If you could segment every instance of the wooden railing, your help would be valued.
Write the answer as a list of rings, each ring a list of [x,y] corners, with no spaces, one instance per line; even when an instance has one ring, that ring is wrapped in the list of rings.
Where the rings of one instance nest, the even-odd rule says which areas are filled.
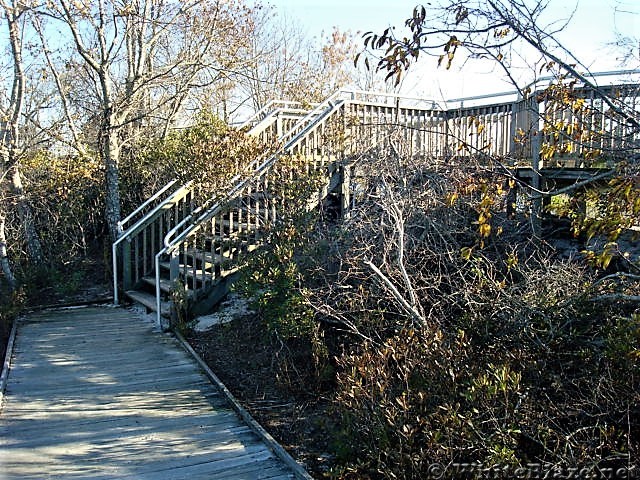
[[[114,302],[119,304],[119,294],[118,281],[121,277],[123,290],[129,290],[145,276],[152,273],[154,267],[153,260],[155,253],[162,248],[164,237],[170,231],[195,209],[194,198],[194,192],[191,181],[164,197],[156,195],[151,198],[158,201],[146,205],[154,204],[153,208],[144,216],[124,231],[112,247],[114,290]],[[160,192],[166,192],[165,188]]]
[[[588,150],[599,149],[621,154],[640,153],[640,132],[607,111],[602,105],[601,94],[606,94],[632,112],[640,111],[638,84],[601,87],[599,93],[587,87],[574,88],[574,95],[591,108],[582,110],[559,107],[534,91],[524,99],[516,94],[513,99],[491,104],[475,105],[460,100],[440,103],[429,100],[375,92],[339,91],[309,111],[294,102],[272,102],[242,127],[278,146],[276,153],[258,158],[232,180],[226,194],[194,207],[189,194],[172,196],[143,220],[134,225],[119,242],[124,245],[125,285],[132,285],[143,276],[155,271],[156,309],[160,318],[161,268],[168,268],[170,285],[179,280],[195,297],[237,270],[242,263],[242,258],[259,245],[267,227],[276,223],[288,206],[286,196],[279,190],[278,179],[286,165],[284,160],[294,158],[302,168],[295,170],[304,174],[322,171],[330,184],[337,178],[344,183],[349,166],[363,153],[402,148],[402,155],[444,158],[496,158],[508,166],[527,165],[535,172],[546,166],[541,159],[541,147],[560,141],[575,143],[568,149],[578,157]],[[600,133],[585,140],[572,138],[570,128],[565,135],[551,132],[544,126],[561,123],[568,125],[579,122]]]
[[[317,104],[304,105],[300,102],[275,100],[270,102],[237,128],[246,130],[247,134],[259,138],[264,144],[274,139],[280,138],[284,133],[288,132],[303,118],[308,114],[311,109],[315,108]]]

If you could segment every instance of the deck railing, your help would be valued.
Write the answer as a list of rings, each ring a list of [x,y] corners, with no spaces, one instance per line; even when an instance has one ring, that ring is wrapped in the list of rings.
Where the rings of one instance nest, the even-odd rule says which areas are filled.
[[[264,228],[276,222],[288,204],[278,189],[276,171],[285,164],[284,159],[293,157],[303,164],[302,172],[324,170],[328,176],[339,175],[349,163],[364,152],[402,146],[404,154],[448,158],[495,158],[509,166],[528,166],[535,172],[552,165],[545,164],[541,148],[560,142],[571,145],[564,150],[571,153],[554,160],[558,165],[575,166],[585,162],[585,152],[599,150],[610,152],[610,162],[629,154],[640,155],[640,131],[611,112],[611,106],[603,105],[602,93],[633,115],[640,116],[640,90],[637,82],[597,87],[580,86],[573,88],[573,95],[589,108],[561,107],[534,89],[525,99],[517,92],[439,102],[387,93],[340,90],[310,111],[295,102],[272,102],[242,126],[254,135],[265,135],[280,147],[275,153],[258,158],[231,181],[229,190],[222,196],[209,199],[201,205],[178,205],[180,194],[139,222],[118,242],[136,244],[124,257],[134,271],[124,285],[130,285],[143,275],[155,270],[157,311],[160,316],[160,267],[162,262],[169,262],[171,284],[181,277],[191,289],[214,283],[237,269],[243,256],[258,245]],[[182,214],[172,214],[163,231],[156,227],[159,210],[182,207]],[[585,138],[572,135],[572,126],[579,123],[598,134]],[[151,248],[137,245],[153,243]]]
[[[128,226],[112,246],[112,252],[114,292],[114,303],[119,304],[119,293],[118,282],[121,277],[123,290],[129,290],[144,277],[153,272],[153,256],[162,246],[163,240],[167,233],[191,213],[195,207],[192,182],[187,183],[172,191],[167,195],[163,195],[177,182],[171,182],[144,204],[145,208],[154,205],[146,214],[131,225],[128,221],[122,223],[124,227]],[[130,215],[131,219],[136,218],[140,212],[137,211]]]

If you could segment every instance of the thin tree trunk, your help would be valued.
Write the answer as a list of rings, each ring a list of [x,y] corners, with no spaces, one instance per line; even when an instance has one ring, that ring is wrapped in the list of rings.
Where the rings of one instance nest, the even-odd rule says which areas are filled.
[[[16,200],[17,208],[21,224],[24,229],[25,237],[29,259],[32,265],[40,265],[43,261],[44,257],[41,242],[35,225],[34,218],[31,206],[25,196],[20,174],[18,167],[14,165],[12,168],[12,192]]]
[[[34,224],[32,211],[25,196],[18,166],[20,125],[25,93],[25,77],[23,68],[22,43],[21,16],[26,11],[23,3],[15,0],[10,5],[2,3],[3,8],[9,32],[9,37],[13,66],[13,80],[10,101],[5,120],[5,128],[0,141],[0,145],[2,149],[0,161],[4,170],[11,178],[11,194],[17,203],[18,215],[24,228],[29,258],[33,264],[40,264],[43,259],[41,243]]]
[[[0,211],[0,266],[8,285],[10,293],[16,290],[17,282],[10,265],[7,249],[7,244],[5,232],[5,215],[3,211]]]
[[[110,236],[112,242],[118,239],[119,233],[119,224],[121,217],[119,182],[119,159],[120,147],[119,145],[117,131],[107,126],[104,133],[103,158],[104,158],[106,173],[106,181],[105,216]]]

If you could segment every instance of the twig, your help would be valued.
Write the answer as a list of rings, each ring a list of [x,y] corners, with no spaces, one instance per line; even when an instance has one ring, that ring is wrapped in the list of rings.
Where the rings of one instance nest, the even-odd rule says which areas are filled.
[[[640,303],[640,295],[613,294],[605,294],[607,295],[602,295],[587,299],[587,301],[592,302],[606,302],[606,301],[610,302],[615,301],[636,302]]]
[[[365,265],[367,265],[382,281],[406,312],[410,314],[413,319],[418,322],[421,326],[425,326],[427,322],[422,315],[411,306],[403,297],[387,276],[377,267],[370,261],[365,261]]]

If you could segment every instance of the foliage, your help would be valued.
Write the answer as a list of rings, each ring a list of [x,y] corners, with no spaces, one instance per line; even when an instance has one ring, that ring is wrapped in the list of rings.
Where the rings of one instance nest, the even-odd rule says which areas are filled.
[[[500,175],[481,171],[467,160],[441,165],[436,160],[381,157],[364,166],[359,179],[364,194],[343,224],[297,231],[307,244],[301,252],[315,251],[287,286],[303,293],[325,335],[320,338],[330,358],[335,357],[335,417],[342,419],[336,426],[334,449],[338,462],[331,474],[338,478],[428,478],[430,464],[475,463],[493,471],[512,472],[531,463],[540,463],[546,471],[554,466],[597,469],[633,466],[640,450],[640,439],[633,433],[640,421],[638,408],[637,313],[632,302],[611,303],[603,297],[610,291],[638,295],[640,282],[628,276],[624,285],[598,278],[584,260],[565,261],[549,244],[532,241],[530,221],[519,211],[511,218],[504,214],[509,189]],[[272,250],[284,239],[273,237]],[[290,250],[273,263],[292,257]]]
[[[314,315],[305,301],[301,286],[303,276],[301,271],[304,267],[304,252],[303,236],[298,229],[302,226],[303,222],[281,229],[277,229],[268,236],[267,245],[273,245],[272,249],[268,247],[257,253],[250,261],[250,267],[247,271],[244,286],[245,292],[256,297],[255,305],[269,329],[283,339],[298,338],[312,335],[314,327]]]
[[[256,304],[265,322],[273,332],[285,339],[308,336],[314,331],[313,314],[304,300],[304,293],[302,289],[303,272],[306,268],[309,260],[309,234],[315,222],[313,211],[309,213],[307,205],[310,198],[317,194],[319,177],[317,172],[306,172],[306,163],[296,156],[282,156],[269,175],[270,195],[280,199],[280,214],[277,223],[269,226],[263,246],[250,260],[243,279],[243,285],[246,292],[257,297]]]
[[[172,310],[172,322],[171,327],[175,329],[183,335],[187,334],[192,330],[196,323],[196,319],[193,315],[191,309],[192,306],[189,291],[181,281],[176,281],[171,293]]]
[[[249,50],[251,57],[240,69],[236,79],[242,89],[247,91],[256,111],[263,107],[270,101],[276,99],[285,99],[299,102],[304,105],[322,101],[336,90],[354,83],[358,74],[351,61],[356,48],[353,34],[335,28],[330,32],[323,32],[318,42],[309,39],[307,33],[299,26],[280,16],[274,15],[274,10],[268,7],[256,12],[255,27],[253,38]]]
[[[62,266],[74,257],[85,257],[104,233],[104,222],[102,210],[104,204],[103,171],[101,164],[94,159],[56,156],[44,151],[40,151],[22,161],[22,173],[25,178],[25,188],[28,193],[28,200],[33,210],[34,221],[42,241],[45,256],[48,266]],[[19,252],[14,251],[13,256],[18,262],[24,258]],[[10,244],[15,247],[22,244],[14,238]],[[13,225],[13,235],[19,235],[19,230]]]
[[[194,180],[203,199],[209,198],[228,186],[231,179],[245,169],[249,163],[267,154],[264,146],[259,144],[257,140],[230,126],[209,111],[203,111],[195,118],[193,126],[170,132],[166,138],[158,140],[149,140],[138,145],[130,153],[121,166],[123,201],[125,211],[133,209],[171,179],[177,179],[183,183]]]
[[[282,356],[279,360],[279,377],[282,383],[298,391],[309,391],[304,379],[310,375],[320,382],[326,381],[329,370],[327,351],[322,338],[323,334],[315,318],[315,313],[306,300],[307,293],[306,282],[315,257],[324,254],[311,239],[311,234],[318,221],[317,214],[309,209],[309,205],[318,194],[322,172],[307,171],[305,160],[295,155],[281,157],[268,175],[269,195],[277,199],[279,215],[277,221],[267,226],[260,249],[256,251],[246,260],[240,280],[235,288],[242,290],[244,294],[255,299],[254,305],[272,338],[281,345]],[[304,367],[298,364],[301,352],[308,352],[310,363]]]

